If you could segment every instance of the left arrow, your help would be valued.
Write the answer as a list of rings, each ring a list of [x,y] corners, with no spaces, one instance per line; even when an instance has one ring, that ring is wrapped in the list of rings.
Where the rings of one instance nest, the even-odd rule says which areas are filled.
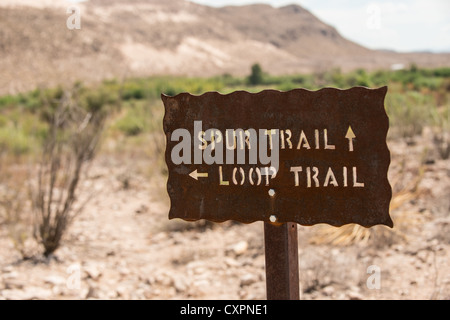
[[[198,178],[206,178],[208,177],[208,173],[198,173],[197,169],[195,170],[189,174],[193,179],[198,180]]]

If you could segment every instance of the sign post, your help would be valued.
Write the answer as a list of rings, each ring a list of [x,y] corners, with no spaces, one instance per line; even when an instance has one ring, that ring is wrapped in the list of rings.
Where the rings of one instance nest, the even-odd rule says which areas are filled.
[[[297,223],[286,223],[279,226],[275,226],[269,223],[264,223],[265,262],[266,268],[266,291],[268,300],[299,300],[299,275],[298,252]]]
[[[389,121],[383,104],[388,87],[376,89],[357,87],[346,90],[327,88],[316,91],[297,89],[286,92],[267,90],[255,94],[239,91],[226,95],[211,91],[198,97],[185,92],[174,97],[162,95],[165,111],[163,126],[166,137],[166,150],[165,157],[169,173],[167,187],[171,202],[169,217],[193,221],[204,219],[215,222],[232,220],[244,223],[264,222],[267,286],[267,299],[299,299],[298,269],[297,224],[309,226],[323,222],[337,227],[354,222],[365,227],[381,224],[394,227],[388,211],[392,192],[387,176],[391,156],[386,143]]]

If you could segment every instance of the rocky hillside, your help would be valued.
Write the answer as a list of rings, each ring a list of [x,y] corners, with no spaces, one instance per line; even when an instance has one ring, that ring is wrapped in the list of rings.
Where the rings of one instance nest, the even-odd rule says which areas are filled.
[[[367,49],[342,37],[334,28],[322,22],[302,7],[295,5],[276,8],[266,5],[256,5],[237,7],[212,8],[181,0],[91,0],[76,4],[67,1],[27,0],[1,0],[0,9],[0,94],[10,93],[79,80],[93,82],[108,78],[120,78],[136,76],[167,75],[208,76],[227,73],[242,75],[248,73],[252,63],[259,62],[269,73],[278,74],[321,71],[340,66],[343,71],[358,68],[388,68],[393,64],[408,65],[413,62],[424,67],[450,65],[450,54],[401,54]],[[65,24],[70,15],[66,9],[76,5],[81,11],[81,30],[69,30]]]

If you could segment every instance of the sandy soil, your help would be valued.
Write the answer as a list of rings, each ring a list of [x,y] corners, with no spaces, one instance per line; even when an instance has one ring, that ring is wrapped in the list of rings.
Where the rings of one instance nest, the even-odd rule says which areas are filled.
[[[148,160],[131,157],[114,157],[100,156],[96,160],[82,189],[84,193],[97,192],[96,196],[75,220],[56,255],[49,259],[39,258],[23,261],[12,245],[5,226],[0,226],[0,299],[265,299],[265,278],[262,222],[246,225],[233,223],[213,224],[188,223],[167,220],[169,202],[165,190],[165,178],[159,174],[149,175],[144,168],[156,165]],[[322,239],[325,226],[299,227],[299,251],[301,299],[450,299],[450,216],[450,160],[439,159],[432,151],[423,157],[426,142],[420,140],[412,147],[402,143],[390,143],[393,161],[390,171],[390,179],[398,181],[393,188],[396,193],[418,177],[420,163],[423,170],[416,193],[405,201],[396,201],[402,205],[392,213],[396,226],[392,233],[383,228],[376,228],[371,231],[371,237],[367,243],[358,242],[345,246],[329,244],[311,244],[312,240]],[[369,289],[367,283],[372,284],[368,268],[375,265],[380,272],[380,289]],[[401,173],[402,180],[395,179]]]

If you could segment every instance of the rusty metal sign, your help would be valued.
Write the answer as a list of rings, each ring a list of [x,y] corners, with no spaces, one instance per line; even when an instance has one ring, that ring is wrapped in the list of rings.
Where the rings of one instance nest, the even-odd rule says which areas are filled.
[[[387,176],[390,159],[386,139],[389,123],[384,106],[387,87],[376,89],[356,87],[346,90],[327,88],[316,91],[297,89],[287,92],[268,90],[255,94],[239,91],[227,95],[211,92],[199,96],[183,93],[173,97],[162,95],[165,108],[164,127],[167,142],[165,157],[169,173],[167,188],[171,202],[169,219],[178,218],[190,221],[204,219],[217,222],[232,220],[247,223],[262,221],[278,224],[288,222],[310,225],[325,223],[335,226],[356,223],[366,227],[382,224],[392,227],[393,223],[389,215],[389,208],[392,192]]]

